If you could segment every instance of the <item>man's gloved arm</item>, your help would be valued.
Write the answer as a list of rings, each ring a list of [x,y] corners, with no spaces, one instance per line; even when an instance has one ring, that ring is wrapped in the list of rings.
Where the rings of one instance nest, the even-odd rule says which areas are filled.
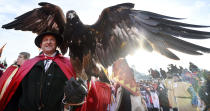
[[[84,103],[86,95],[87,95],[87,88],[83,80],[80,79],[76,80],[73,78],[71,78],[71,79],[67,81],[65,86],[64,89],[64,97],[62,101],[64,104],[73,105],[82,105]]]

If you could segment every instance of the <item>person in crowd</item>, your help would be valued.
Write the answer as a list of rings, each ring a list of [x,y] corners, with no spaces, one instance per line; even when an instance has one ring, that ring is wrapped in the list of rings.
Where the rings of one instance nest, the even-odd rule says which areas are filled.
[[[0,111],[3,111],[16,93],[20,92],[20,95],[18,103],[18,110],[23,111],[61,111],[64,106],[61,101],[64,95],[64,88],[65,82],[69,79],[73,77],[75,78],[76,74],[74,73],[73,68],[69,59],[61,55],[56,49],[59,45],[60,46],[63,40],[59,34],[52,32],[44,32],[40,34],[35,38],[35,45],[43,51],[37,56],[31,59],[24,62],[19,69],[6,89],[4,94],[0,101]]]
[[[150,87],[151,89],[150,93],[151,95],[153,106],[153,111],[159,111],[160,109],[159,98],[157,94],[157,92],[154,87]]]
[[[177,106],[177,102],[175,96],[174,90],[174,86],[173,75],[168,75],[167,79],[164,81],[164,84],[165,86],[168,90],[167,94],[168,92],[168,97],[170,108],[174,109],[172,110],[174,111],[178,111]]]
[[[168,97],[168,92],[167,94],[168,90],[165,86],[163,86],[165,85],[160,82],[157,89],[159,100],[160,104],[160,108],[161,107],[163,111],[169,111],[170,109]]]
[[[174,92],[177,103],[178,110],[181,111],[197,111],[198,99],[193,87],[192,86],[191,84],[187,82],[181,81],[181,77],[180,79],[179,76],[175,75],[177,76],[172,77],[174,78]]]
[[[148,111],[153,111],[153,103],[150,91],[150,87],[148,86],[146,86],[145,100]]]
[[[162,78],[164,79],[168,78],[167,77],[165,70],[164,71],[161,67],[160,69],[160,73]]]
[[[1,100],[5,94],[5,91],[8,86],[12,80],[19,68],[24,62],[30,58],[30,54],[27,52],[20,52],[17,59],[14,64],[13,63],[10,67],[9,66],[6,70],[3,75],[0,79],[0,102]],[[3,110],[6,111],[17,111],[18,109],[18,98],[20,95],[20,93],[18,92],[16,93],[15,93],[5,109]]]
[[[201,87],[199,91],[199,96],[204,103],[205,103],[205,107],[203,111],[210,111],[210,101],[209,103],[210,99],[210,72],[207,72],[205,76],[206,81],[205,82]]]

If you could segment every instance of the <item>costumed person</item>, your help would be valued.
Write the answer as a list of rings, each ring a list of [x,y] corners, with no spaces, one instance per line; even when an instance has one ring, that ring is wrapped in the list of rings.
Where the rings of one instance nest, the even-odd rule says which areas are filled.
[[[147,108],[148,111],[152,111],[153,109],[153,103],[150,91],[150,87],[148,86],[146,86],[145,100]]]
[[[160,110],[160,106],[159,99],[157,92],[154,88],[155,87],[151,87],[151,91],[150,92],[153,104],[153,111],[159,111]]]
[[[161,108],[162,106],[162,110],[165,111],[170,111],[170,109],[168,97],[168,89],[164,86],[165,85],[160,82],[157,89],[159,99],[160,105]]]
[[[167,77],[165,70],[164,71],[161,67],[160,69],[160,73],[162,78],[164,79],[168,78]]]
[[[17,59],[14,64],[7,68],[5,72],[4,72],[2,77],[0,79],[0,87],[1,85],[0,90],[1,88],[0,93],[0,102],[1,100],[5,94],[5,92],[8,86],[12,80],[14,76],[18,70],[21,65],[27,60],[30,58],[30,54],[27,52],[20,52]],[[3,110],[6,111],[17,111],[18,109],[18,98],[20,95],[20,93],[18,92],[16,93],[15,94],[7,105],[5,109]]]
[[[110,111],[117,111],[115,110],[117,105],[116,98],[115,93],[116,95],[116,91],[115,86],[118,84],[116,82],[112,80],[113,81],[109,81],[111,82],[110,86],[111,84],[110,88],[111,86],[111,105],[110,103],[108,107],[110,108]]]
[[[63,108],[62,99],[63,97],[65,81],[75,76],[72,66],[69,59],[64,57],[56,50],[57,46],[60,46],[63,40],[61,36],[56,33],[52,32],[46,32],[39,34],[35,39],[35,45],[39,48],[41,48],[42,52],[37,56],[29,60],[24,62],[24,64],[20,67],[18,71],[14,76],[12,80],[5,91],[5,95],[1,98],[0,103],[0,111],[3,111],[10,101],[14,94],[15,95],[18,91],[22,92],[18,102],[18,107],[20,111],[61,111]]]
[[[177,103],[178,111],[197,111],[198,109],[197,104],[198,106],[198,99],[196,94],[191,84],[187,82],[181,81],[181,80],[177,75],[175,76],[174,77],[174,92]]]
[[[204,103],[205,103],[205,107],[203,111],[210,111],[210,101],[209,103],[210,99],[210,72],[208,72],[204,75],[206,80],[205,82],[201,87],[199,91],[199,96]]]
[[[170,108],[174,109],[172,110],[174,111],[178,111],[176,97],[175,99],[174,86],[173,75],[172,74],[168,74],[167,78],[164,82],[165,87],[169,90],[167,91],[168,95],[168,99]]]

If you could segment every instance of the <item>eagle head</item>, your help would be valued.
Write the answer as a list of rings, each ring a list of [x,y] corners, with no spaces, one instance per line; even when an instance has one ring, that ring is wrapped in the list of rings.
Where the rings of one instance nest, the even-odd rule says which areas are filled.
[[[75,22],[80,20],[79,19],[79,18],[77,14],[74,10],[71,10],[67,12],[66,17],[67,21]]]

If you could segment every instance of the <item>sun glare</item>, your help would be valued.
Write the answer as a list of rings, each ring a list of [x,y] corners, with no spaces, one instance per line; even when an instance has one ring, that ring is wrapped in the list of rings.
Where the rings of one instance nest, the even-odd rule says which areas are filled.
[[[167,69],[165,68],[169,65],[167,64],[182,64],[182,61],[178,61],[170,59],[167,58],[162,55],[155,52],[150,52],[140,49],[133,55],[130,55],[126,57],[126,58],[128,62],[131,67],[135,67],[136,70],[142,73],[148,74],[148,70],[151,68],[159,70],[160,68]]]

